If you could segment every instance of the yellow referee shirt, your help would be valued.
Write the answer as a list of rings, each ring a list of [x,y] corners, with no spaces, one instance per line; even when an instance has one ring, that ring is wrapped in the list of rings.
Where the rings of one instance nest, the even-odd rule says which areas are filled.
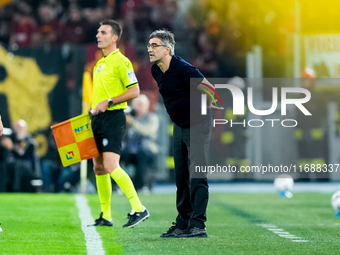
[[[131,61],[125,56],[121,53],[118,48],[107,56],[100,59],[96,64],[93,71],[93,82],[92,105],[92,109],[96,107],[99,103],[103,101],[120,95],[128,89],[139,84],[136,77],[134,71]],[[115,104],[107,109],[108,110],[127,109],[127,102],[123,102],[118,104]]]

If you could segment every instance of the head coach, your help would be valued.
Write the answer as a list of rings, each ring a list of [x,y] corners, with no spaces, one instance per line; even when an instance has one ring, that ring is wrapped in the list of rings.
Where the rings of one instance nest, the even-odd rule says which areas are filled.
[[[174,55],[175,40],[173,34],[165,29],[153,31],[149,37],[149,44],[147,45],[150,61],[154,63],[151,70],[152,74],[158,85],[161,96],[162,95],[167,112],[174,123],[174,142],[173,140],[175,171],[175,178],[177,190],[176,197],[176,203],[178,214],[176,218],[176,223],[160,236],[162,237],[207,237],[205,224],[206,220],[206,211],[209,193],[207,179],[205,175],[192,177],[192,170],[195,165],[203,166],[207,164],[207,149],[212,127],[212,120],[211,109],[224,109],[212,105],[212,99],[209,97],[208,103],[209,107],[206,115],[200,115],[200,103],[201,91],[197,89],[202,86],[212,94],[214,92],[208,88],[213,87],[204,77],[198,69],[190,64],[180,57]],[[190,82],[190,78],[197,78],[201,81],[197,83]],[[190,140],[190,136],[195,139]],[[208,84],[208,86],[201,85]]]

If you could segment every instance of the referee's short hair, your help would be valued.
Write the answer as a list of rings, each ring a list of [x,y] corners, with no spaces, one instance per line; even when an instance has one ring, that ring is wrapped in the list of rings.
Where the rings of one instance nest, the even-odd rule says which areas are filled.
[[[112,29],[112,34],[117,35],[118,37],[117,43],[120,39],[122,34],[122,27],[117,21],[110,19],[105,19],[99,23],[101,24],[99,25],[110,25]]]
[[[175,41],[174,34],[171,32],[165,29],[158,29],[160,30],[156,30],[150,34],[149,39],[155,38],[159,38],[161,40],[162,44],[170,47],[170,55],[172,56],[174,55],[175,45]]]

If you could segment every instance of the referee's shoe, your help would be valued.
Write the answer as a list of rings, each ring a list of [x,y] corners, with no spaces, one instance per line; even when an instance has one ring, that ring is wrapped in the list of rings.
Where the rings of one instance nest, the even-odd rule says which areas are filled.
[[[101,211],[100,216],[98,219],[96,219],[94,224],[90,225],[88,225],[88,227],[91,226],[107,226],[111,227],[113,226],[112,219],[108,220],[104,219],[103,216],[103,211],[102,213]]]
[[[136,212],[132,211],[129,213],[128,214],[128,219],[129,219],[127,223],[123,225],[123,227],[130,228],[134,227],[142,221],[146,220],[150,215],[148,210],[143,206],[143,210],[140,212]]]

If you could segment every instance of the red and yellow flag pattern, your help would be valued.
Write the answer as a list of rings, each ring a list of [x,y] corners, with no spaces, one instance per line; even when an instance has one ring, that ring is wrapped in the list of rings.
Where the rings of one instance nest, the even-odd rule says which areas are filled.
[[[52,126],[53,133],[58,149],[61,160],[64,167],[77,163],[83,160],[99,156],[99,154],[94,138],[89,115],[90,114],[86,113],[70,119]]]

